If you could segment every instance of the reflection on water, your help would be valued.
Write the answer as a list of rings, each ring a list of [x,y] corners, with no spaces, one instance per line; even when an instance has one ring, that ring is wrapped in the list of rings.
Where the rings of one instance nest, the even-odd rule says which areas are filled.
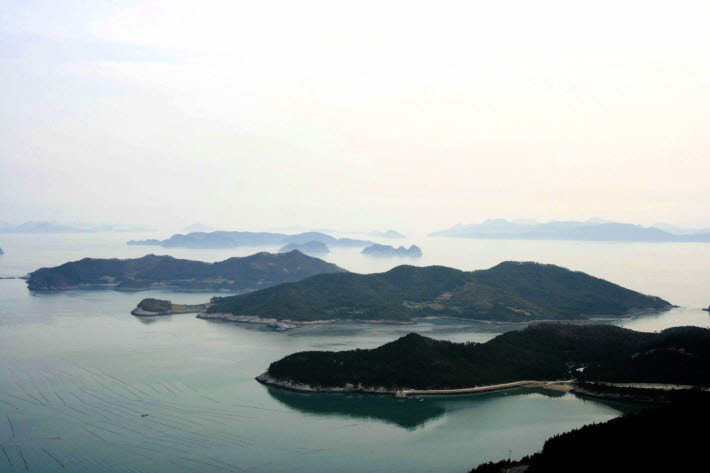
[[[323,393],[313,394],[300,393],[263,386],[270,396],[284,405],[303,413],[321,416],[333,416],[358,420],[376,420],[389,423],[410,430],[418,428],[439,417],[463,409],[481,407],[486,401],[506,396],[515,396],[535,394],[551,398],[562,398],[569,395],[563,392],[549,390],[520,388],[492,393],[477,393],[441,396],[418,396],[398,399],[390,395],[338,394],[327,394]]]
[[[360,420],[365,419],[382,421],[408,429],[413,429],[422,425],[431,420],[441,416],[445,413],[445,409],[429,398],[420,402],[417,398],[397,399],[390,395],[377,396],[353,394],[306,394],[265,387],[270,396],[289,408],[297,410],[303,413],[324,416],[334,416]]]

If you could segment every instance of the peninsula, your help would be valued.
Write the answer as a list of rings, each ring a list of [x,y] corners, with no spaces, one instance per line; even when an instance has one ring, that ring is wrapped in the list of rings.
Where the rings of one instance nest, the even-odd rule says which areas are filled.
[[[295,250],[287,253],[273,254],[264,252],[244,257],[234,257],[220,262],[210,263],[180,259],[169,256],[148,255],[137,259],[98,259],[88,258],[51,268],[43,268],[29,274],[26,282],[30,290],[105,289],[127,290],[168,289],[183,291],[229,291],[242,292],[259,289],[324,273],[341,273],[346,271],[335,265]]]
[[[411,245],[408,249],[401,245],[397,248],[389,245],[374,244],[363,249],[361,253],[365,255],[387,257],[422,257],[422,250],[416,245]]]
[[[505,262],[489,269],[469,272],[441,266],[419,267],[402,265],[383,273],[367,275],[343,272],[332,272],[246,294],[221,298],[213,303],[207,311],[213,318],[221,314],[228,318],[232,316],[256,316],[278,320],[305,321],[323,320],[412,321],[422,317],[451,317],[474,320],[519,321],[584,319],[601,316],[618,317],[641,311],[667,310],[673,305],[658,297],[645,295],[592,276],[557,266],[534,263]]]
[[[224,231],[214,231],[212,232],[194,232],[186,234],[176,234],[165,240],[150,239],[144,240],[134,240],[128,241],[128,245],[140,245],[159,246],[168,248],[172,247],[193,248],[232,248],[246,246],[281,246],[289,244],[301,244],[313,241],[317,241],[332,247],[363,247],[373,245],[372,241],[361,240],[346,238],[336,238],[320,232],[309,232],[291,235],[279,233],[260,232]]]
[[[157,316],[177,314],[197,313],[205,311],[209,304],[184,305],[178,304],[174,304],[169,300],[163,300],[151,298],[147,298],[142,300],[141,300],[135,309],[131,311],[131,314],[137,316]]]
[[[602,382],[659,383],[700,386],[710,386],[710,330],[696,327],[683,327],[667,329],[659,333],[638,332],[610,325],[581,325],[547,322],[533,324],[522,330],[504,333],[485,343],[458,343],[436,340],[412,333],[375,349],[334,352],[316,351],[295,353],[271,364],[266,372],[256,378],[262,383],[281,388],[309,392],[344,392],[351,391],[395,394],[415,390],[417,394],[449,394],[480,390],[482,386],[500,389],[532,384],[536,381],[573,380]]]

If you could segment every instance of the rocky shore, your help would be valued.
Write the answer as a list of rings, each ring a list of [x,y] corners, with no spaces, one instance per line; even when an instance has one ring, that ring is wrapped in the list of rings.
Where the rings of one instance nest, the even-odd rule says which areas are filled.
[[[655,387],[651,385],[647,387],[641,387],[637,384],[633,387],[618,384],[577,382],[571,392],[576,395],[584,397],[595,398],[626,403],[643,404],[668,404],[674,402],[684,402],[699,399],[707,400],[710,396],[708,388],[678,385],[674,387]]]
[[[306,325],[324,324],[336,322],[334,320],[319,320],[303,322],[302,321],[282,320],[274,318],[269,318],[253,315],[236,315],[228,313],[199,313],[196,318],[211,320],[221,320],[231,322],[258,324],[264,325],[277,331],[284,331]]]
[[[570,381],[539,381],[529,380],[466,388],[440,389],[427,390],[402,388],[394,389],[382,387],[347,384],[342,387],[324,387],[292,382],[274,378],[266,372],[254,378],[259,382],[265,385],[289,391],[304,393],[351,393],[385,395],[390,395],[403,398],[409,396],[432,395],[452,395],[471,394],[522,388],[540,388],[566,392],[571,390]]]
[[[345,387],[328,387],[312,386],[307,384],[293,383],[283,380],[279,380],[270,376],[267,371],[255,378],[259,383],[269,386],[290,391],[304,393],[349,393],[376,394],[380,395],[387,394],[394,395],[396,391],[381,387],[364,387],[360,385],[356,386],[347,383]]]
[[[317,325],[335,323],[360,323],[390,325],[413,325],[417,323],[417,320],[408,321],[404,321],[380,319],[374,319],[370,320],[364,319],[347,319],[343,320],[333,319],[327,319],[307,321],[298,321],[287,319],[279,319],[254,315],[236,315],[228,313],[199,313],[196,318],[211,320],[221,320],[231,322],[259,324],[264,325],[277,331],[283,331],[310,325]]]

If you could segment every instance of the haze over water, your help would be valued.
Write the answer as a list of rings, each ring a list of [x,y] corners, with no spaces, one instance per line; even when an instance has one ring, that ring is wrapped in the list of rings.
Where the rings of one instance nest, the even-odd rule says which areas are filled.
[[[279,358],[299,350],[335,350],[376,347],[412,331],[441,339],[483,342],[504,331],[521,327],[516,324],[466,323],[451,321],[401,326],[343,323],[278,332],[243,325],[211,322],[183,314],[147,320],[128,315],[139,299],[152,296],[185,303],[206,301],[213,293],[70,291],[58,293],[29,293],[23,280],[0,280],[0,420],[0,438],[8,457],[0,456],[0,471],[19,471],[26,460],[29,471],[253,471],[258,472],[463,471],[480,462],[506,457],[511,447],[515,458],[538,450],[549,436],[589,423],[603,421],[619,415],[627,407],[580,399],[572,395],[524,391],[479,396],[396,400],[390,397],[294,394],[264,387],[252,379]],[[401,242],[421,245],[425,257],[417,260],[369,258],[354,250],[334,250],[325,258],[355,272],[378,272],[403,263],[422,265],[443,264],[468,270],[486,268],[504,260],[534,260],[579,269],[639,291],[657,295],[683,307],[661,314],[622,320],[622,325],[641,330],[657,330],[674,325],[708,325],[708,314],[699,310],[710,282],[708,251],[703,244],[655,244],[499,241],[417,237]],[[254,253],[258,248],[211,250],[173,249],[124,245],[133,234],[83,234],[79,235],[2,235],[6,254],[0,257],[0,276],[11,276],[85,257],[138,257],[150,252],[208,261]]]
[[[662,221],[683,228],[710,229],[708,192],[710,99],[710,1],[661,2],[602,0],[589,5],[559,0],[527,2],[284,1],[104,0],[0,0],[0,229],[30,221],[90,222],[104,229],[183,227],[199,220],[224,230],[270,231],[277,227],[400,230],[409,238],[389,241],[359,234],[340,235],[395,245],[418,245],[425,255],[418,260],[365,257],[356,249],[333,249],[323,258],[359,274],[386,271],[400,264],[444,265],[465,270],[485,269],[507,260],[548,262],[584,272],[678,305],[668,312],[612,320],[622,326],[651,332],[682,325],[709,326],[710,282],[710,244],[484,240],[426,237],[426,233],[491,217],[564,221],[591,218],[650,226]],[[521,391],[457,398],[396,399],[389,397],[303,395],[269,389],[254,381],[272,362],[296,350],[373,348],[412,331],[440,339],[481,342],[524,325],[440,320],[407,325],[335,323],[282,332],[179,315],[142,319],[128,313],[145,296],[180,303],[205,302],[212,293],[85,291],[30,293],[21,279],[0,279],[0,472],[343,472],[464,472],[480,462],[536,452],[551,435],[615,417],[628,407],[586,400],[571,395]],[[127,239],[168,238],[173,232],[150,233],[0,234],[0,277],[20,277],[34,270],[84,258],[135,258],[151,253],[211,262],[277,247],[204,250],[125,245]]]

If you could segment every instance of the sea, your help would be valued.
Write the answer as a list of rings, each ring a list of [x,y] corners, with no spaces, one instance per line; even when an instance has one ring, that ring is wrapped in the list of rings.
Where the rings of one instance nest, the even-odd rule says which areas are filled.
[[[79,290],[48,293],[29,292],[23,279],[0,279],[0,471],[50,472],[465,472],[481,462],[520,457],[538,451],[549,437],[589,423],[606,421],[638,407],[581,398],[569,393],[522,390],[464,396],[397,399],[387,396],[298,394],[266,387],[253,380],[274,361],[296,351],[372,348],[412,332],[444,340],[482,342],[523,325],[429,320],[412,325],[337,323],[278,332],[254,325],[202,320],[186,314],[146,319],[129,315],[143,297],[167,298],[177,303],[202,303],[217,294],[150,291]],[[687,325],[710,327],[710,314],[700,309],[710,304],[710,244],[697,243],[636,243],[473,240],[417,235],[406,239],[379,242],[420,246],[425,256],[417,259],[367,257],[355,249],[333,249],[323,258],[356,273],[382,272],[401,264],[450,266],[466,270],[484,269],[507,260],[551,263],[592,274],[638,291],[662,297],[678,307],[666,312],[613,320],[615,324],[641,331],[658,331],[668,327]],[[132,258],[152,253],[213,262],[277,248],[185,249],[126,245],[126,240],[168,235],[113,233],[74,234],[0,234],[0,277],[17,277],[37,269],[87,257]]]

